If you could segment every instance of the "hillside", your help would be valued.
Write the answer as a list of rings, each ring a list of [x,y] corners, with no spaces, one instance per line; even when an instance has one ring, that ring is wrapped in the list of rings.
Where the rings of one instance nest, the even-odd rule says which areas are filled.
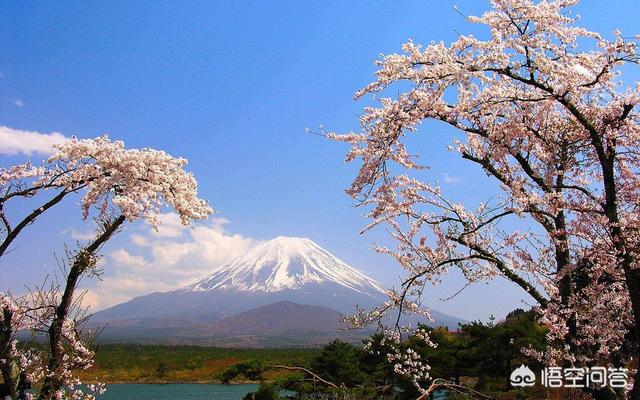
[[[358,342],[371,331],[339,331],[346,327],[340,323],[340,315],[354,312],[356,304],[362,307],[372,307],[384,301],[387,297],[381,284],[350,266],[307,238],[280,237],[263,243],[236,260],[220,267],[193,283],[170,291],[141,296],[93,315],[90,324],[95,327],[106,327],[100,337],[103,342],[123,342],[214,345],[238,347],[281,347],[316,346],[338,337],[349,342]],[[435,325],[456,328],[461,319],[434,311]]]

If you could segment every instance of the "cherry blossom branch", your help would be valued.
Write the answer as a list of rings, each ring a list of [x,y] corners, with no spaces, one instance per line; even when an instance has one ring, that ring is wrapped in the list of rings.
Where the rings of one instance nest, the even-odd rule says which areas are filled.
[[[335,384],[322,378],[308,369],[302,367],[296,366],[275,365],[270,368],[277,369],[281,369],[293,371],[301,371],[311,376],[316,380],[328,386],[338,389],[340,387]]]
[[[126,220],[125,216],[121,215],[111,221],[104,221],[101,234],[91,243],[77,252],[74,257],[66,278],[64,290],[59,303],[55,309],[55,315],[48,330],[49,344],[51,354],[48,366],[49,371],[53,371],[45,380],[40,392],[40,397],[44,399],[52,398],[61,388],[64,383],[62,371],[63,365],[63,358],[66,353],[62,339],[73,339],[77,336],[77,332],[69,333],[67,325],[76,288],[80,277],[89,269],[94,267],[97,260],[96,253],[103,244],[110,239]]]
[[[11,244],[25,227],[32,223],[35,219],[46,211],[62,201],[65,196],[70,193],[65,190],[63,190],[50,200],[34,210],[15,226],[12,230],[5,216],[4,212],[2,212],[2,219],[4,222],[7,229],[5,238],[0,244],[0,257],[3,255]]]
[[[207,218],[213,211],[205,201],[197,197],[197,184],[193,175],[183,170],[186,160],[174,158],[163,152],[150,149],[125,149],[122,141],[113,142],[105,136],[94,139],[73,139],[63,144],[54,146],[55,151],[43,167],[34,167],[27,163],[0,170],[0,190],[5,194],[0,200],[0,211],[4,233],[0,251],[1,257],[24,228],[34,222],[41,214],[62,201],[67,194],[82,191],[82,212],[85,219],[95,207],[100,225],[98,235],[87,245],[74,252],[67,253],[69,265],[63,269],[65,278],[64,287],[52,283],[50,288],[42,287],[17,300],[8,294],[0,293],[0,366],[5,384],[10,385],[12,397],[22,396],[31,384],[39,386],[39,398],[46,400],[70,396],[75,399],[92,399],[94,393],[103,391],[103,385],[86,385],[81,389],[81,381],[72,373],[76,369],[86,369],[92,365],[94,353],[90,349],[80,326],[86,317],[81,304],[83,294],[76,296],[75,292],[81,277],[95,270],[100,247],[109,240],[125,222],[143,218],[157,228],[160,210],[166,206],[172,207],[186,226],[194,220]],[[6,200],[33,197],[47,190],[60,190],[57,194],[14,226],[4,213]],[[49,351],[40,352],[34,349],[16,347],[15,333],[22,330],[47,333]],[[109,218],[112,212],[117,214],[118,218]]]
[[[449,237],[449,239],[466,247],[478,253],[480,258],[493,263],[505,277],[519,286],[532,297],[543,307],[547,306],[548,301],[537,289],[511,270],[503,260],[502,260],[493,253],[475,244],[467,243],[462,237]]]
[[[466,386],[450,382],[444,379],[438,378],[433,381],[432,384],[415,400],[428,400],[432,394],[436,391],[440,389],[445,389],[454,391],[468,397],[475,397],[480,399],[489,400],[495,400],[495,398],[484,394],[477,391]]]
[[[549,328],[548,360],[573,364],[610,363],[614,353],[624,348],[626,360],[638,358],[640,343],[640,221],[637,212],[640,208],[640,85],[621,91],[619,78],[623,64],[639,62],[637,37],[629,40],[616,31],[614,40],[605,40],[599,34],[576,26],[564,9],[575,1],[501,0],[493,3],[493,10],[468,20],[489,27],[491,34],[487,40],[461,35],[452,44],[436,43],[423,47],[410,41],[403,45],[401,54],[390,54],[377,61],[376,80],[355,94],[356,99],[371,93],[380,106],[368,106],[360,117],[361,131],[327,136],[351,144],[346,161],[363,160],[360,170],[347,192],[362,206],[369,207],[371,221],[362,231],[385,224],[397,245],[395,249],[377,248],[380,252],[392,255],[409,274],[400,293],[393,292],[391,302],[375,310],[377,316],[395,306],[402,308],[409,297],[419,299],[426,281],[439,282],[453,264],[472,282],[502,274],[539,300],[541,321]],[[467,138],[451,147],[500,183],[501,209],[488,211],[483,203],[475,212],[442,197],[439,186],[423,182],[424,175],[415,172],[422,168],[406,147],[406,136],[420,133],[424,120],[441,121],[459,130]],[[509,215],[540,223],[544,232],[516,231],[501,221]],[[377,95],[398,82],[403,86],[395,98]],[[619,314],[608,311],[594,299],[614,304]],[[585,39],[596,44],[587,51],[579,51]],[[640,384],[634,388],[634,397],[640,396]],[[471,254],[478,257],[459,260]]]

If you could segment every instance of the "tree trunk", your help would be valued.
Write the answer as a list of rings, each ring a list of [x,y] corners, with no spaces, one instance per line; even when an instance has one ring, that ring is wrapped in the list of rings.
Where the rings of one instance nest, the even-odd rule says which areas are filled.
[[[634,379],[634,384],[632,389],[629,393],[629,397],[628,395],[629,400],[640,400],[640,368],[639,368],[636,373]],[[636,351],[636,358],[638,353]]]
[[[633,313],[634,322],[633,337],[634,335],[635,346],[632,353],[634,358],[638,364],[636,373],[634,379],[634,385],[629,395],[629,399],[634,400],[640,400],[640,269],[629,269],[625,269],[625,276]]]
[[[19,368],[11,353],[11,343],[13,334],[12,327],[13,313],[8,310],[2,310],[3,314],[3,318],[0,324],[0,359],[4,360],[4,362],[0,363],[0,367],[2,374],[4,385],[3,395],[5,394],[13,398],[17,398],[20,375]]]
[[[638,361],[640,354],[640,272],[630,249],[631,244],[626,240],[625,233],[620,226],[620,220],[618,210],[617,193],[615,169],[616,158],[615,145],[607,149],[602,148],[602,144],[595,143],[602,169],[603,181],[605,196],[605,214],[611,225],[610,230],[612,242],[616,252],[616,257],[624,272],[626,287],[628,291],[632,310],[634,325],[632,329],[633,340],[632,353]],[[640,367],[635,377],[633,387],[629,395],[630,400],[640,400]]]
[[[46,400],[52,399],[56,392],[62,388],[64,382],[62,378],[63,358],[65,354],[64,341],[64,334],[63,330],[64,324],[70,313],[73,302],[74,293],[79,279],[85,271],[93,265],[94,256],[102,244],[111,238],[111,237],[125,220],[125,216],[120,216],[109,224],[105,224],[105,231],[88,246],[78,252],[72,263],[66,279],[65,288],[59,304],[56,308],[55,316],[48,330],[51,357],[48,364],[49,372],[40,391],[39,399]]]
[[[49,375],[45,379],[40,395],[41,399],[49,399],[63,386],[62,375],[63,359],[65,352],[63,330],[63,325],[69,314],[73,300],[73,296],[79,279],[82,273],[86,270],[88,258],[93,255],[87,254],[85,250],[81,250],[78,254],[71,267],[68,274],[64,291],[60,303],[56,308],[55,316],[48,330],[50,351],[51,353],[48,365],[49,371]]]

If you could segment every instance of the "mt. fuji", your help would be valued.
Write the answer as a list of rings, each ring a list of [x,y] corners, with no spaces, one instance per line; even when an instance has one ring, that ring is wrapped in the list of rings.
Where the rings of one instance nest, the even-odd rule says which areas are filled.
[[[334,283],[358,293],[377,298],[384,290],[377,282],[354,269],[331,254],[309,239],[305,238],[285,237],[279,237],[258,246],[241,258],[224,266],[219,270],[189,286],[190,290],[203,291],[209,291],[217,289],[232,289],[251,292],[267,292],[272,293],[288,289],[301,289],[308,284]]]
[[[351,267],[308,238],[279,237],[260,244],[238,259],[215,269],[212,273],[186,286],[167,292],[160,292],[138,297],[95,314],[91,318],[91,324],[108,325],[102,335],[109,340],[223,343],[229,344],[230,327],[250,326],[278,321],[278,332],[289,332],[291,337],[312,336],[319,340],[319,332],[325,339],[330,328],[336,335],[340,313],[353,313],[355,304],[364,307],[378,305],[386,299],[384,288],[373,279]],[[462,320],[435,312],[436,324],[454,327]],[[306,332],[298,332],[301,328],[296,320],[309,320],[309,313],[322,315],[315,327],[309,323],[305,324]],[[328,314],[333,313],[337,323],[327,327]],[[246,346],[246,328],[236,332]],[[211,338],[211,334],[224,332],[226,338]],[[283,322],[290,313],[290,324]]]

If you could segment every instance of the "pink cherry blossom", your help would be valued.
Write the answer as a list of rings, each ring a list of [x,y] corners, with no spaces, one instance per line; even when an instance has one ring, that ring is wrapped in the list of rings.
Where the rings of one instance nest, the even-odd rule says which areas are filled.
[[[86,219],[95,208],[98,225],[95,238],[88,245],[68,254],[68,264],[63,269],[65,279],[63,283],[37,289],[23,297],[15,298],[6,293],[0,293],[0,370],[11,394],[34,398],[32,394],[20,389],[20,382],[39,386],[38,399],[95,399],[95,394],[104,392],[103,384],[83,385],[73,371],[87,369],[93,365],[94,352],[90,349],[91,332],[84,332],[82,325],[84,315],[75,292],[80,277],[95,275],[99,248],[119,230],[124,222],[142,219],[157,227],[162,209],[167,206],[176,211],[185,226],[193,221],[207,218],[213,211],[206,201],[197,197],[197,183],[192,174],[183,170],[188,161],[151,149],[125,149],[123,141],[111,141],[106,135],[93,139],[73,139],[54,147],[55,151],[42,167],[27,163],[0,170],[0,218],[2,222],[0,256],[6,251],[24,229],[50,208],[58,204],[69,194],[78,193],[82,195],[81,210]],[[16,333],[25,330],[47,335],[49,351],[17,347]],[[39,199],[44,198],[42,205],[29,214],[13,221],[6,211],[7,204],[32,197]]]
[[[396,244],[395,248],[377,247],[377,251],[391,255],[408,272],[401,291],[390,300],[397,307],[419,300],[425,283],[439,284],[451,269],[457,269],[472,283],[504,276],[530,295],[549,331],[548,362],[584,365],[623,363],[640,356],[640,270],[638,264],[640,208],[640,118],[638,111],[640,84],[628,85],[622,81],[622,67],[638,65],[637,42],[616,31],[610,40],[576,25],[568,7],[578,2],[574,0],[493,0],[493,9],[468,21],[486,26],[490,34],[484,39],[462,35],[451,44],[435,43],[423,47],[409,40],[398,54],[385,55],[377,63],[376,80],[355,94],[357,99],[372,94],[378,105],[366,107],[360,118],[360,131],[343,134],[327,133],[330,138],[350,144],[347,161],[360,160],[360,170],[347,192],[366,208],[371,221],[365,230],[385,224]],[[488,202],[471,207],[443,196],[436,180],[428,180],[429,173],[408,146],[418,137],[430,134],[423,122],[431,120],[455,128],[461,136],[449,147],[500,184],[500,191]],[[630,396],[640,397],[640,384]]]

